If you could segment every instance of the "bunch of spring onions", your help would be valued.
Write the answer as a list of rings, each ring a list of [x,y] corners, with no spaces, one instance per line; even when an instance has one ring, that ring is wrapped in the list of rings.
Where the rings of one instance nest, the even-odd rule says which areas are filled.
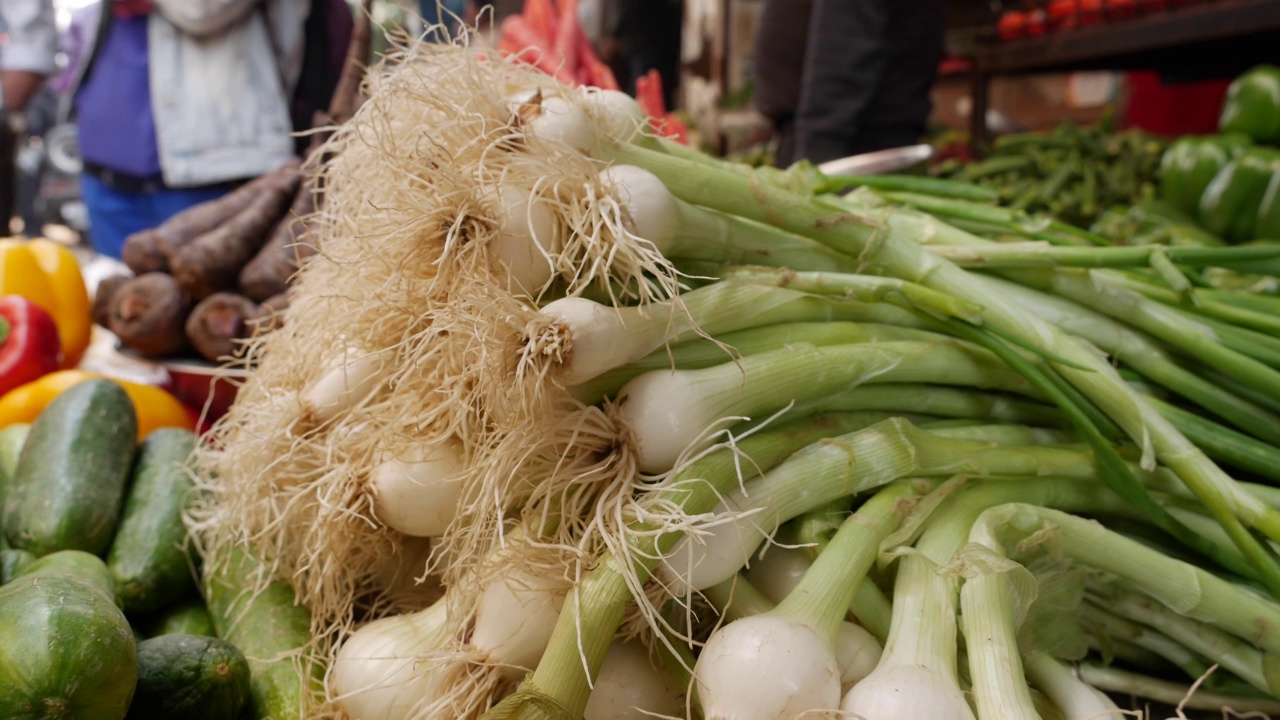
[[[1268,248],[1081,247],[1043,241],[1081,235],[1056,224],[1014,238],[1016,222],[987,237],[948,223],[956,214],[1003,213],[953,182],[897,179],[841,197],[825,192],[839,180],[734,166],[651,137],[635,104],[623,94],[569,89],[529,68],[459,44],[415,44],[371,76],[368,103],[331,139],[319,254],[302,269],[283,329],[257,337],[248,350],[256,371],[196,459],[202,493],[189,521],[204,553],[245,545],[291,584],[314,618],[310,661],[325,668],[325,693],[299,709],[299,717],[404,718],[830,717],[899,718],[1120,718],[1113,692],[1193,706],[1269,712],[1279,708],[1280,493],[1266,486],[1280,475],[1280,333],[1261,299],[1207,293],[1195,279],[1208,267],[1262,270],[1280,254]]]

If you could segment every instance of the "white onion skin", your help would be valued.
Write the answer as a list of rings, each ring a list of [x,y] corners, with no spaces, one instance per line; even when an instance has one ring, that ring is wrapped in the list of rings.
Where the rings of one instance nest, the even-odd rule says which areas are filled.
[[[438,603],[423,611],[380,619],[365,625],[353,633],[338,650],[331,672],[330,682],[339,704],[353,718],[360,720],[400,720],[410,716],[412,708],[425,698],[435,696],[439,691],[435,673],[419,666],[418,656],[440,647],[446,635],[442,633],[447,617],[443,603]]]
[[[492,661],[503,665],[510,679],[517,679],[525,672],[534,669],[546,648],[563,604],[565,591],[564,583],[560,580],[540,577],[524,572],[515,571],[483,587],[477,603],[475,622],[469,644]]]
[[[614,165],[602,171],[599,176],[605,185],[612,188],[613,196],[623,205],[631,224],[631,231],[637,236],[652,243],[660,250],[665,251],[677,235],[680,223],[680,211],[676,199],[656,175],[640,167],[628,165]]]
[[[654,716],[682,717],[685,713],[685,705],[681,691],[666,673],[655,667],[651,661],[647,649],[638,643],[615,640],[608,650],[596,678],[584,712],[584,720],[653,720]]]
[[[525,122],[525,131],[530,136],[555,143],[559,143],[579,152],[590,155],[596,148],[598,141],[597,131],[592,119],[575,104],[563,98],[551,97],[542,99],[536,115]]]
[[[305,413],[315,421],[321,423],[326,422],[349,410],[359,401],[371,393],[380,383],[384,360],[380,353],[373,353],[353,348],[345,351],[325,374],[302,393],[301,402]]]
[[[844,621],[838,626],[835,641],[835,652],[837,663],[841,673],[841,685],[842,695],[846,693],[857,683],[864,679],[872,673],[879,663],[883,654],[883,649],[878,640],[866,629],[852,622]]]
[[[928,718],[932,720],[974,720],[974,714],[958,687],[928,668],[916,665],[896,663],[877,669],[847,692],[839,705],[841,710],[868,720],[901,720],[905,718]]]
[[[801,716],[808,718],[832,717],[840,701],[840,675],[830,641],[807,624],[781,615],[765,614],[746,617],[723,626],[708,640],[695,666],[694,673],[705,720],[784,720]]]
[[[370,475],[376,517],[388,527],[415,537],[437,537],[443,534],[456,516],[463,489],[461,474],[466,469],[461,449],[452,443],[443,443],[425,450],[416,450],[403,457],[386,460],[375,467]]]
[[[550,318],[562,328],[570,339],[570,353],[561,367],[564,381],[569,386],[583,383],[609,370],[632,361],[638,353],[637,346],[646,351],[650,344],[644,334],[628,333],[616,309],[581,297],[566,297],[550,302],[539,311],[541,315]]]
[[[686,447],[722,415],[715,398],[711,396],[702,402],[672,402],[672,398],[701,398],[707,395],[706,386],[700,386],[694,373],[680,370],[658,370],[645,373],[629,381],[618,393],[618,415],[632,429],[636,442],[636,458],[641,471],[654,473],[667,471],[673,467]],[[734,568],[733,573],[744,564],[741,560]],[[725,580],[727,575],[714,582]]]
[[[589,112],[593,115],[598,125],[609,138],[620,140],[629,141],[646,127],[648,121],[643,110],[633,97],[621,91],[595,88],[584,88],[582,94]]]
[[[490,242],[489,251],[507,277],[507,290],[536,297],[555,275],[555,269],[551,257],[557,250],[555,239],[555,214],[545,202],[540,202],[524,189],[506,185],[498,191],[500,224],[498,234]]]
[[[747,580],[771,602],[776,605],[782,602],[797,585],[812,563],[805,551],[778,545],[768,547],[759,557],[752,560],[744,574]]]

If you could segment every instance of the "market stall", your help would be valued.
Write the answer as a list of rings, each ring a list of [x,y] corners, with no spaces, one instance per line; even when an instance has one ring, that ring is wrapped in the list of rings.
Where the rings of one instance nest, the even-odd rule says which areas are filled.
[[[1001,135],[979,157],[920,145],[821,165],[752,166],[703,151],[650,74],[628,96],[580,27],[574,1],[530,0],[482,33],[443,43],[408,40],[368,69],[358,95],[343,95],[307,156],[131,237],[116,271],[88,273],[71,249],[47,240],[0,242],[0,717],[120,719],[194,716],[213,719],[626,718],[1105,718],[1168,705],[1181,717],[1280,714],[1280,558],[1280,70],[1263,64],[1233,78],[1216,135],[1170,138],[1104,123]]]

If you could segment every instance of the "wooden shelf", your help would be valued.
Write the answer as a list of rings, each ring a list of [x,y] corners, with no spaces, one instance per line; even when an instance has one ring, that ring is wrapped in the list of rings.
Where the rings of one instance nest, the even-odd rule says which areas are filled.
[[[1084,70],[1155,70],[1172,77],[1193,80],[1232,76],[1260,62],[1280,61],[1280,0],[1221,0],[1145,14],[1082,27],[1066,29],[1031,38],[989,43],[978,48],[973,59],[973,108],[970,126],[974,139],[986,139],[985,114],[988,102],[987,85],[993,76]]]

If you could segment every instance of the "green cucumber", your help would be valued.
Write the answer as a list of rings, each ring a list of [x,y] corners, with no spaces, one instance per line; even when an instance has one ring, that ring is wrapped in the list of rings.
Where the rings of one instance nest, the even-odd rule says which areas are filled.
[[[178,634],[216,636],[212,619],[202,600],[193,600],[175,606],[165,611],[149,629],[152,637],[171,634]]]
[[[119,605],[117,592],[114,581],[105,563],[98,557],[83,551],[66,550],[51,553],[37,559],[21,571],[18,576],[61,576],[84,583],[101,591]]]
[[[17,465],[17,461],[30,430],[30,424],[19,423],[10,425],[0,431],[0,510],[4,507],[7,490],[12,481]]]
[[[251,672],[251,697],[248,717],[258,720],[301,720],[317,697],[319,685],[300,674],[295,661],[311,643],[309,610],[297,602],[292,587],[278,580],[271,580],[260,591],[258,581],[264,568],[254,556],[238,547],[206,560],[206,601],[219,637],[238,647],[249,661]]]
[[[24,550],[14,549],[7,549],[0,552],[0,586],[7,584],[20,576],[27,567],[37,559],[34,555]]]
[[[101,555],[108,549],[116,526],[136,447],[137,422],[133,405],[121,386],[108,380],[90,379],[72,386],[50,402],[33,423],[10,485],[2,525],[10,545],[40,555],[71,548]]]
[[[138,669],[137,688],[127,717],[131,719],[182,718],[186,720],[235,720],[246,705],[249,697],[250,671],[245,657],[234,645],[214,637],[179,634],[170,634],[149,639],[139,644],[137,656]]]
[[[136,645],[129,625],[122,611],[95,586],[58,575],[26,575],[0,588],[0,716],[9,720],[120,720],[126,715],[137,679]]]
[[[196,435],[184,429],[167,428],[152,431],[142,443],[118,528],[106,559],[126,612],[150,612],[165,608],[195,588],[192,563],[186,550],[186,532],[181,513],[190,498],[193,484],[185,464],[195,446]]]

